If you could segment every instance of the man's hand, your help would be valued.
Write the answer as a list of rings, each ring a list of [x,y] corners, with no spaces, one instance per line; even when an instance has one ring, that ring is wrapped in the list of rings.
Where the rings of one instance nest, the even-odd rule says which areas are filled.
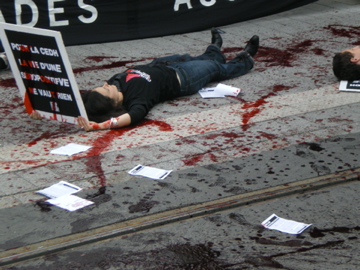
[[[87,121],[84,117],[80,116],[77,118],[78,126],[82,128],[86,131],[90,131],[95,130],[101,129],[100,128],[99,124],[95,122]]]
[[[37,120],[42,119],[42,118],[39,112],[35,110],[34,109],[30,115],[31,118]]]
[[[106,121],[101,123],[92,122],[87,121],[84,117],[80,116],[77,119],[78,125],[86,131],[99,130],[101,130],[113,128],[119,128],[123,127],[128,126],[131,124],[131,119],[130,114],[126,113],[118,117]]]

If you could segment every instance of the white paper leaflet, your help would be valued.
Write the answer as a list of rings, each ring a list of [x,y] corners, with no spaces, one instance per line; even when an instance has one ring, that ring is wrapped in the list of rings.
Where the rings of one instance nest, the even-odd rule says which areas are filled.
[[[86,151],[92,147],[90,146],[83,145],[72,143],[70,143],[66,145],[56,149],[51,150],[50,153],[53,154],[64,155],[71,156],[78,153]]]
[[[74,211],[87,206],[90,205],[94,204],[94,202],[88,200],[72,195],[66,195],[54,199],[50,199],[45,202],[47,202],[51,204],[69,211]]]
[[[41,194],[50,198],[55,198],[60,197],[66,195],[73,194],[83,189],[77,186],[70,183],[63,181],[61,181],[49,187],[41,190],[37,191],[37,193]]]
[[[171,170],[166,170],[144,166],[139,164],[129,171],[128,173],[132,175],[144,176],[145,177],[157,180],[163,180],[173,171]]]
[[[279,217],[275,214],[273,214],[268,218],[262,222],[262,226],[263,226],[268,229],[277,230],[285,233],[292,234],[299,234],[312,225],[313,224],[307,224],[290,220],[284,219]]]
[[[216,87],[210,88],[202,88],[199,92],[199,93],[202,97],[203,98],[223,98],[226,96],[236,96],[240,93],[242,89],[235,87],[219,83]]]

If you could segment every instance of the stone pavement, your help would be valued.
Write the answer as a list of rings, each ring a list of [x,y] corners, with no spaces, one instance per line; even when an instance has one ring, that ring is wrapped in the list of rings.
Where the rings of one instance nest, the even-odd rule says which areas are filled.
[[[0,206],[1,226],[2,251],[111,224],[169,210],[296,182],[301,180],[358,168],[360,157],[359,135],[360,97],[358,93],[338,92],[338,83],[332,73],[331,66],[332,56],[339,50],[360,44],[358,22],[359,2],[355,0],[322,0],[293,10],[245,22],[220,27],[225,31],[223,50],[228,60],[240,52],[253,34],[260,35],[261,48],[255,58],[256,66],[248,75],[223,82],[242,88],[242,94],[235,98],[215,99],[203,99],[198,95],[182,98],[156,106],[141,125],[133,128],[85,133],[74,126],[46,120],[37,121],[29,119],[25,112],[11,72],[1,72],[0,87],[5,94],[0,98],[1,106]],[[66,47],[80,90],[87,90],[101,84],[113,74],[133,65],[145,63],[156,57],[176,53],[200,54],[210,41],[210,31],[202,31],[180,35],[130,41]],[[297,197],[295,203],[283,198],[279,204],[272,202],[272,206],[256,205],[227,223],[227,228],[239,224],[252,224],[254,232],[249,234],[261,241],[262,236],[256,235],[257,225],[274,211],[287,218],[324,225],[324,219],[339,227],[354,228],[360,219],[357,206],[344,211],[349,204],[356,205],[357,182],[340,188]],[[34,202],[45,198],[34,192],[61,180],[67,180],[85,189],[79,196],[95,193],[100,186],[107,186],[107,196],[93,206],[71,214],[55,207],[48,213],[41,212]],[[172,174],[162,182],[131,176],[126,172],[138,164],[174,170]],[[91,150],[71,157],[66,157],[49,154],[50,150],[72,142],[94,146]],[[215,225],[214,219],[225,220],[236,214],[226,212],[208,218]],[[336,204],[326,194],[344,198],[342,203]],[[308,209],[312,199],[322,207]],[[214,234],[212,242],[218,237],[227,241],[223,231],[220,235]],[[191,222],[201,227],[207,218]],[[336,210],[325,213],[330,204]],[[183,224],[165,230],[174,230]],[[157,245],[165,245],[162,239]],[[213,233],[215,228],[206,228]]]

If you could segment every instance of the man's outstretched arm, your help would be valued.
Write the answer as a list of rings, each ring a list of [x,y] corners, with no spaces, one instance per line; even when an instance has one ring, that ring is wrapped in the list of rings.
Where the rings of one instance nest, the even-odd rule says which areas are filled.
[[[111,118],[111,119],[101,123],[91,122],[93,121],[88,121],[83,117],[79,116],[78,119],[78,126],[82,127],[85,131],[100,130],[109,129],[120,128],[128,126],[131,124],[131,119],[130,114],[126,113],[122,115],[115,118]]]

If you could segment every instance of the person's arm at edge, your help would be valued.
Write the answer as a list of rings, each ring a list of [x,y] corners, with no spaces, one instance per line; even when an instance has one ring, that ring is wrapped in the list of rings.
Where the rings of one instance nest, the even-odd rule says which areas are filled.
[[[78,126],[82,127],[85,131],[99,130],[110,129],[120,128],[128,126],[131,124],[131,119],[130,114],[126,113],[122,115],[115,118],[111,118],[111,119],[101,123],[91,122],[93,121],[88,121],[83,117],[79,116],[78,119]]]
[[[34,109],[30,115],[30,118],[37,120],[39,120],[43,118],[38,111],[35,110]]]

